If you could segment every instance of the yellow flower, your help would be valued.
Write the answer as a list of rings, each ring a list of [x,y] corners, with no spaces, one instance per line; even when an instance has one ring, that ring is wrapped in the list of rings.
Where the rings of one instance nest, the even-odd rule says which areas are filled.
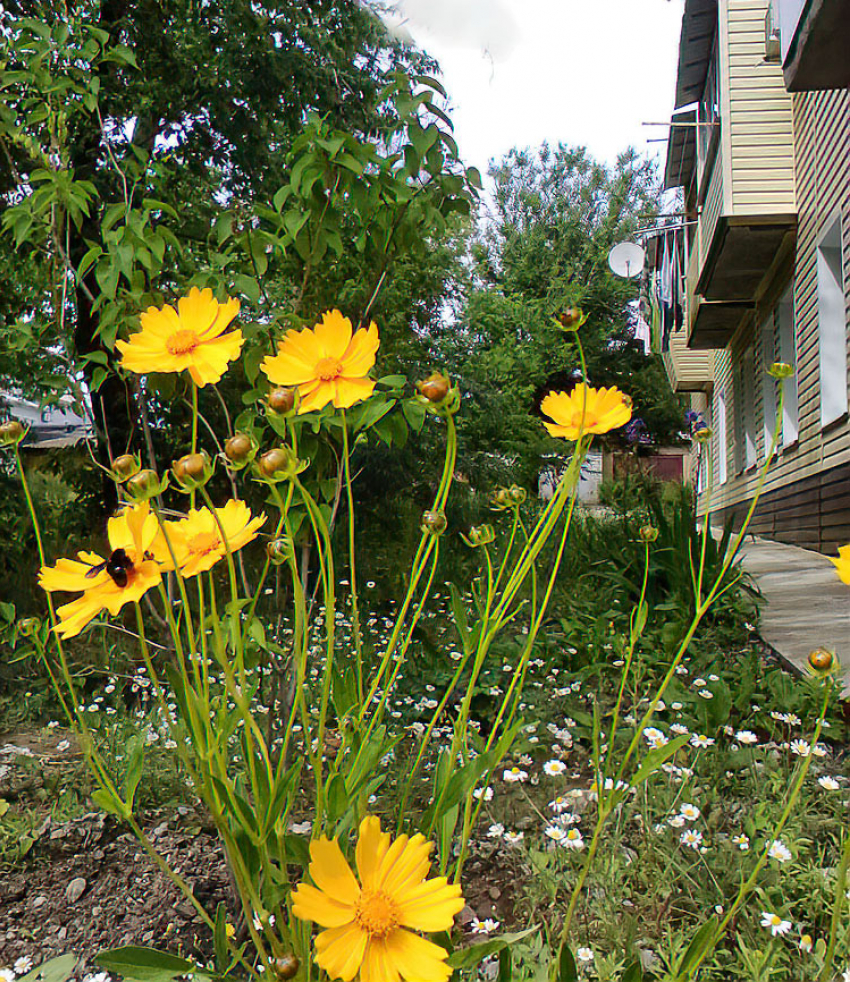
[[[231,499],[224,507],[214,509],[219,523],[209,509],[191,509],[185,519],[163,523],[182,577],[191,577],[208,570],[225,556],[228,548],[233,553],[255,539],[258,530],[266,520],[265,514],[254,518],[244,502]],[[161,533],[154,547],[156,555],[169,554],[165,537]],[[222,528],[227,541],[227,548],[221,535]]]
[[[112,573],[106,567],[107,560],[92,552],[79,552],[77,560],[61,558],[53,567],[42,567],[39,574],[39,583],[45,591],[83,592],[81,596],[57,609],[60,621],[56,629],[60,636],[67,638],[75,636],[104,609],[114,616],[127,603],[139,600],[146,591],[160,582],[162,567],[150,551],[160,530],[156,517],[150,513],[148,502],[126,509],[108,522],[107,533],[111,551]]]
[[[298,414],[319,410],[330,402],[337,408],[347,408],[372,394],[376,382],[365,377],[374,364],[379,341],[377,326],[373,323],[352,335],[352,323],[337,310],[325,312],[321,321],[312,329],[290,330],[279,346],[278,355],[267,357],[262,364],[262,370],[274,385],[298,387],[301,398]]]
[[[238,299],[230,299],[224,304],[217,303],[210,289],[191,288],[188,296],[179,300],[177,310],[168,304],[161,308],[151,307],[140,316],[141,330],[131,335],[128,341],[117,340],[116,346],[122,354],[121,367],[136,373],[161,372],[178,372],[188,369],[193,380],[199,387],[218,382],[230,362],[238,356],[243,343],[241,331],[235,330],[227,334],[222,333],[241,309]]]
[[[850,585],[850,544],[839,547],[839,558],[827,557],[836,567],[836,572],[843,583]]]
[[[352,980],[359,969],[362,982],[447,982],[453,971],[446,965],[447,951],[407,929],[442,932],[451,928],[454,916],[465,906],[459,885],[449,884],[444,876],[426,880],[431,846],[420,833],[409,838],[404,834],[391,843],[390,834],[381,832],[379,819],[371,815],[362,821],[355,855],[359,884],[344,858],[337,841],[323,837],[310,844],[310,874],[317,887],[302,882],[292,894],[292,913],[298,918],[314,921],[326,929],[315,938],[317,964],[333,979]]]
[[[571,392],[549,393],[541,402],[541,411],[552,419],[553,423],[543,422],[552,436],[575,440],[579,439],[579,434],[603,434],[628,422],[632,415],[631,404],[627,397],[615,387],[596,389],[579,382]]]

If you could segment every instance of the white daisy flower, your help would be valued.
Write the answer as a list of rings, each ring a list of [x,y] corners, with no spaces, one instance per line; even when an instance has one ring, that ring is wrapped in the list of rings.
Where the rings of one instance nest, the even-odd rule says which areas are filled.
[[[714,739],[702,734],[694,734],[689,741],[692,746],[699,749],[703,749],[713,745],[716,741]]]
[[[687,829],[680,835],[680,842],[685,846],[694,849],[700,848],[703,838],[702,833],[694,829]]]
[[[783,920],[779,915],[764,911],[762,913],[761,926],[770,929],[772,936],[786,935],[792,926],[791,921]]]
[[[731,841],[738,847],[740,851],[745,852],[749,850],[750,842],[749,837],[744,834],[738,834],[740,835],[733,836]]]
[[[802,739],[793,739],[790,744],[790,749],[793,754],[803,757],[808,757],[811,752],[811,748],[808,742]]]
[[[589,947],[579,947],[576,952],[576,956],[579,961],[583,963],[588,963],[594,960],[594,952]]]
[[[758,738],[756,734],[748,730],[740,730],[735,733],[735,739],[742,745],[754,745],[758,743]]]
[[[499,929],[500,922],[490,918],[482,920],[475,918],[470,923],[470,927],[473,933],[489,934]]]
[[[516,832],[506,831],[504,834],[505,841],[510,845],[515,845],[524,839],[524,831]]]
[[[492,788],[488,787],[483,789],[477,788],[473,790],[473,797],[479,800],[483,800],[486,802],[492,801],[494,792]]]
[[[771,844],[768,850],[768,856],[781,862],[787,862],[793,857],[790,851],[781,840],[774,840]]]
[[[25,955],[20,957],[14,962],[13,967],[14,972],[18,975],[24,975],[30,972],[33,967],[33,962],[31,956]]]
[[[500,838],[504,836],[505,832],[505,826],[501,823],[495,823],[490,826],[486,834],[489,838]]]
[[[840,786],[837,780],[833,777],[829,775],[823,775],[818,778],[818,784],[826,790],[833,791],[838,790]]]
[[[508,783],[516,783],[526,781],[528,777],[528,773],[518,767],[513,767],[503,772],[503,780]]]
[[[550,760],[543,764],[543,770],[547,776],[554,777],[561,775],[566,771],[566,764],[559,760]]]
[[[689,821],[693,821],[700,817],[701,812],[698,807],[689,803],[682,803],[680,810],[680,815]]]

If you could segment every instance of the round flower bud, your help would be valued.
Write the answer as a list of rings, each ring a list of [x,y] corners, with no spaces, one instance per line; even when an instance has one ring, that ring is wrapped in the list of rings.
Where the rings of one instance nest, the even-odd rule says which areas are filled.
[[[268,542],[266,548],[269,559],[273,565],[281,565],[294,557],[294,547],[291,539],[286,536],[280,536]]]
[[[441,511],[429,511],[424,512],[422,516],[421,527],[422,531],[437,536],[441,535],[445,530],[447,526],[447,522],[445,514]]]
[[[268,483],[274,483],[285,480],[290,480],[300,473],[308,466],[308,462],[299,460],[290,448],[282,446],[270,449],[254,461],[254,469],[257,480]]]
[[[587,317],[579,307],[570,307],[558,314],[556,318],[560,326],[567,331],[576,331],[586,322]]]
[[[0,425],[0,446],[12,446],[21,442],[26,434],[26,430],[18,420],[8,420]]]
[[[112,461],[111,468],[113,479],[118,483],[124,483],[140,471],[141,467],[141,463],[140,459],[137,455],[129,454],[124,454],[119,456]]]
[[[488,524],[478,526],[474,526],[470,528],[468,535],[462,535],[462,537],[469,546],[475,548],[487,545],[493,542],[495,538],[495,532],[492,526]]]
[[[769,375],[778,380],[783,380],[792,377],[794,373],[794,368],[789,364],[782,362],[775,362],[767,370]]]
[[[640,540],[645,543],[650,543],[656,541],[659,535],[659,530],[653,526],[648,524],[640,527],[639,534]]]
[[[834,670],[837,665],[837,659],[834,652],[822,647],[819,647],[810,652],[807,658],[808,665],[812,671],[818,674],[827,674]]]
[[[37,634],[41,627],[41,620],[37,617],[27,617],[18,622],[18,634],[23,637],[31,637]]]
[[[125,483],[125,489],[129,496],[138,501],[145,501],[157,496],[168,486],[168,479],[167,474],[161,482],[155,471],[148,469],[142,469]]]
[[[185,491],[191,491],[207,483],[213,472],[212,462],[208,454],[204,451],[185,455],[172,463],[172,473],[178,486]]]
[[[522,505],[526,501],[527,495],[527,491],[515,484],[508,489],[508,495],[513,505],[516,506]]]
[[[502,487],[493,492],[492,497],[491,506],[494,510],[501,511],[506,509],[512,507],[509,489]]]
[[[253,460],[258,449],[258,443],[252,435],[241,432],[237,432],[225,442],[224,454],[227,459],[228,466],[232,469],[238,470],[243,468]]]
[[[422,396],[432,403],[442,403],[446,398],[451,388],[450,380],[444,375],[438,372],[434,372],[424,380],[416,383],[416,387]]]
[[[279,979],[288,980],[294,978],[298,971],[300,966],[299,959],[295,955],[290,953],[272,960],[272,965],[274,973]]]
[[[273,411],[281,415],[289,415],[297,406],[299,393],[297,387],[286,387],[283,386],[272,389],[267,398],[267,405]]]

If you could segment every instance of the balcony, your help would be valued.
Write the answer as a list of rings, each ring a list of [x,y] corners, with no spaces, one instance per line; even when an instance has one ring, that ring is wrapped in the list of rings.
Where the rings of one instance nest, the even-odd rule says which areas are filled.
[[[850,59],[847,54],[848,46],[848,25],[850,21],[850,0],[779,0],[779,21],[784,79],[789,92],[836,89],[850,87]]]

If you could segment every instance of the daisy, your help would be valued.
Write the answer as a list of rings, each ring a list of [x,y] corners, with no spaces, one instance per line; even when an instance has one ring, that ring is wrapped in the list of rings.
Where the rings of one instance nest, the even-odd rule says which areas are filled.
[[[488,802],[492,801],[494,793],[492,788],[488,787],[486,788],[477,788],[473,790],[473,797],[479,800],[483,800],[484,802]]]
[[[803,757],[807,757],[811,752],[811,748],[808,742],[802,739],[796,739],[791,741],[790,745],[790,749],[793,754]]]
[[[742,745],[754,745],[758,743],[758,738],[756,734],[748,730],[740,730],[735,733],[735,739]]]
[[[770,929],[773,937],[787,934],[790,930],[792,926],[791,922],[783,919],[776,914],[764,911],[762,913],[761,926]]]
[[[154,550],[157,555],[167,555],[171,548],[182,576],[188,578],[207,571],[227,554],[237,551],[255,539],[259,529],[267,519],[264,513],[255,518],[244,501],[231,499],[222,508],[216,508],[214,513],[208,509],[191,509],[184,520],[163,522],[164,531]]]
[[[543,765],[543,769],[546,775],[552,777],[558,776],[562,774],[566,771],[566,764],[559,760],[549,760]]]
[[[579,947],[576,952],[576,956],[579,961],[583,963],[588,963],[594,960],[594,952],[589,947]]]
[[[140,316],[141,331],[131,334],[128,341],[118,340],[114,346],[122,353],[121,367],[135,373],[163,372],[168,373],[188,370],[195,384],[200,387],[218,382],[231,361],[239,355],[244,340],[240,330],[223,333],[240,310],[239,299],[229,299],[222,305],[215,299],[211,290],[192,288],[188,296],[179,300],[176,309],[168,304],[160,308],[151,307]]]
[[[584,841],[581,833],[577,828],[573,827],[566,833],[565,837],[561,840],[561,844],[566,848],[576,850],[580,850],[584,848]]]
[[[696,748],[703,749],[713,745],[716,741],[714,739],[701,734],[694,734],[690,740],[690,744]]]
[[[470,927],[473,933],[480,934],[478,933],[488,934],[497,930],[500,926],[500,922],[489,918],[482,920],[475,918],[470,923]]]
[[[799,949],[805,953],[810,953],[813,949],[813,938],[808,934],[803,934],[799,940]]]
[[[750,842],[749,837],[743,833],[732,837],[732,842],[737,846],[740,851],[745,852],[749,850]]]
[[[489,828],[486,835],[491,838],[501,838],[505,832],[505,826],[501,823],[494,823]]]
[[[826,790],[833,791],[838,790],[840,786],[838,781],[833,777],[829,775],[823,775],[817,779],[820,786]]]
[[[687,829],[680,835],[680,841],[683,845],[693,849],[698,849],[702,842],[702,833],[694,829]]]
[[[513,767],[503,772],[503,780],[507,783],[520,783],[526,781],[529,773],[517,767]]]
[[[379,818],[370,815],[362,821],[356,851],[357,880],[336,841],[322,837],[311,842],[309,873],[316,886],[301,882],[292,894],[292,914],[299,919],[314,921],[326,929],[315,938],[316,962],[330,977],[350,982],[359,971],[361,982],[386,982],[390,978],[427,978],[436,982],[448,982],[453,970],[446,964],[447,950],[411,932],[450,931],[455,915],[465,906],[460,887],[439,876],[426,881],[431,846],[422,835],[400,836],[393,843],[389,834],[381,832]]]
[[[768,856],[781,862],[787,862],[793,857],[790,851],[781,840],[774,840],[771,844],[768,850]]]
[[[580,381],[570,392],[551,392],[541,401],[540,411],[554,422],[543,421],[550,435],[574,441],[587,434],[603,434],[624,425],[630,420],[632,413],[630,402],[616,387],[595,389]]]
[[[700,817],[701,812],[698,807],[689,803],[682,803],[680,810],[680,814],[689,821],[693,821]]]
[[[555,842],[560,843],[565,839],[568,833],[564,828],[556,825],[549,825],[544,830],[544,834],[549,838]]]
[[[524,832],[518,832],[506,831],[503,836],[505,841],[510,845],[516,845],[524,839]]]
[[[19,957],[14,963],[13,968],[16,974],[23,975],[31,971],[33,964],[32,958],[27,955]]]
[[[373,323],[353,333],[352,322],[337,309],[325,313],[320,324],[298,331],[289,329],[275,356],[267,356],[260,367],[274,385],[297,386],[301,397],[297,412],[301,414],[318,410],[331,403],[336,408],[347,408],[372,395],[376,382],[365,376],[373,367],[379,343],[377,326]]]

